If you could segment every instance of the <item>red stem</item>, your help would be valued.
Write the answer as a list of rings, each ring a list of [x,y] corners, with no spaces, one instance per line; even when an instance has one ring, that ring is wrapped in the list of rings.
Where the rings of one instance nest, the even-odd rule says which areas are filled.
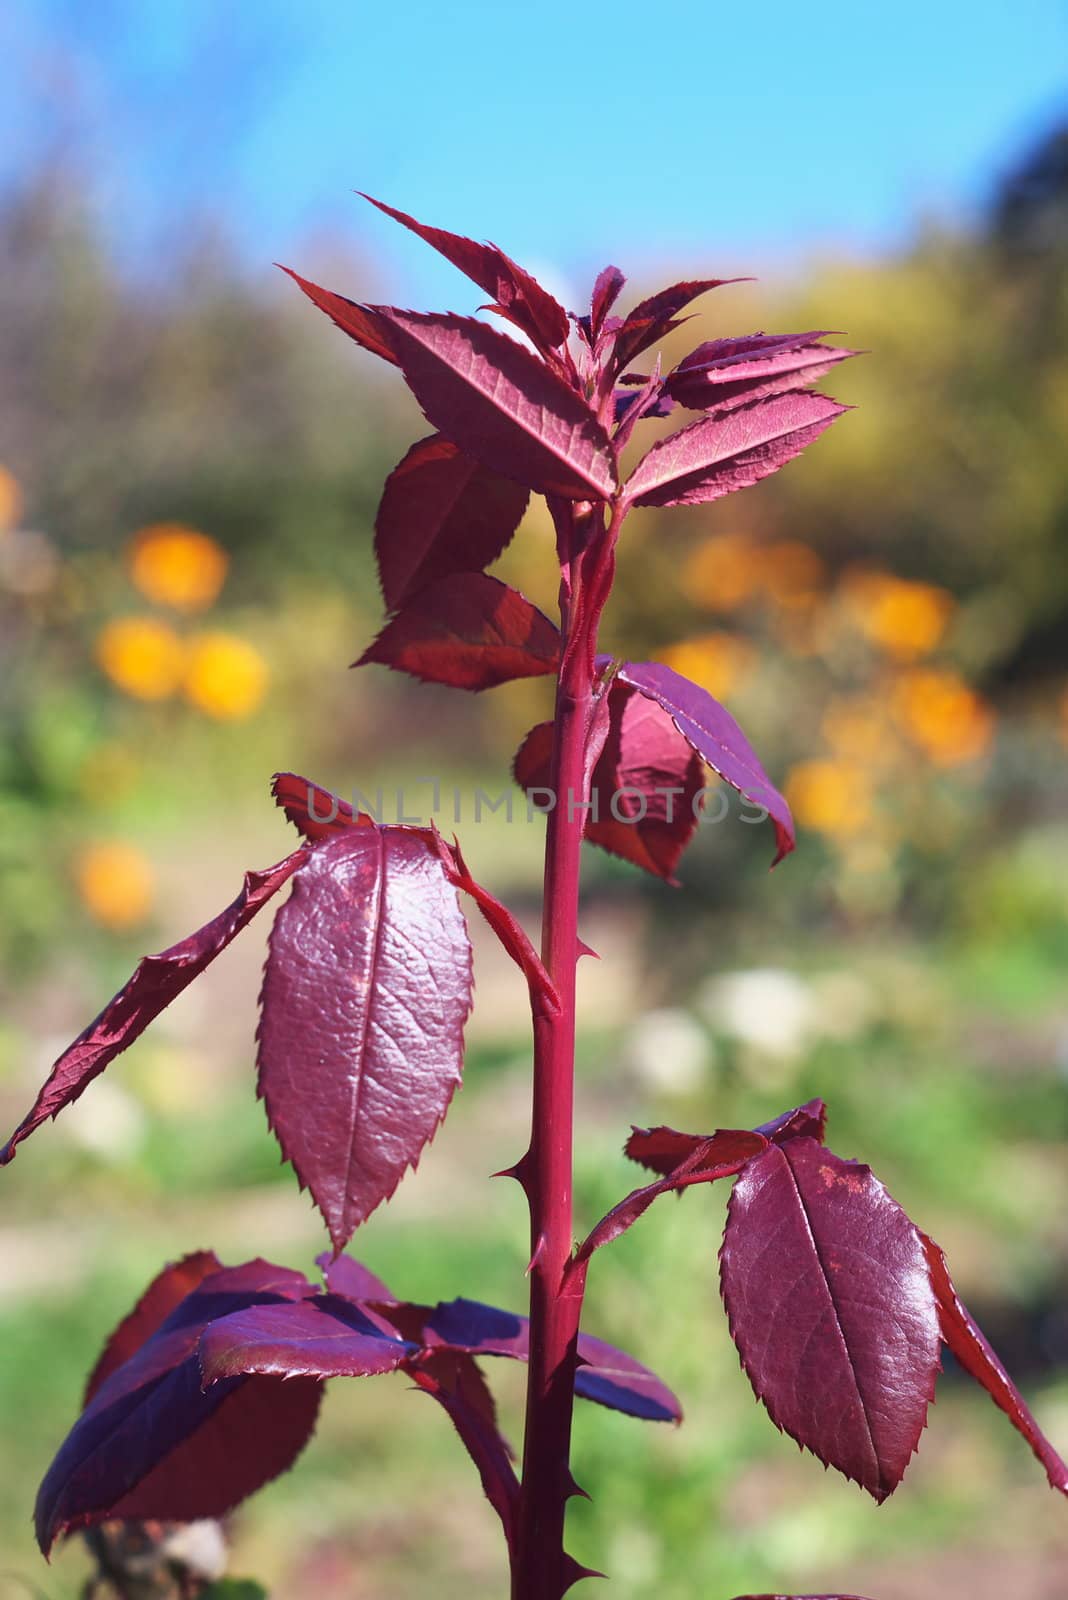
[[[579,590],[568,597],[563,658],[557,688],[551,785],[556,801],[547,823],[544,889],[542,958],[562,1002],[559,1014],[535,1018],[532,1138],[519,1171],[529,1200],[531,1224],[530,1343],[522,1483],[512,1584],[512,1600],[558,1600],[577,1574],[564,1553],[563,1539],[566,1502],[575,1489],[569,1465],[574,1379],[584,1273],[566,1273],[573,1251],[572,1198],[572,1145],[578,902],[583,813],[586,798],[585,757],[593,699],[594,619]]]

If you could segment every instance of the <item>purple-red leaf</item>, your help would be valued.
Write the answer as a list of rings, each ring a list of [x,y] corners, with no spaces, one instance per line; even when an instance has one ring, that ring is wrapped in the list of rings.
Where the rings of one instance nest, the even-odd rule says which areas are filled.
[[[704,417],[655,444],[638,465],[627,484],[627,503],[642,506],[692,505],[709,502],[749,486],[774,473],[796,456],[848,408],[822,395],[803,390],[752,401],[732,410]]]
[[[443,255],[462,272],[492,296],[497,306],[544,351],[555,350],[565,343],[569,333],[569,323],[566,311],[533,277],[492,244],[480,244],[463,236],[417,222],[413,217],[367,195],[361,195],[385,214],[415,233]]]
[[[670,373],[664,385],[676,401],[691,409],[728,409],[743,402],[805,387],[857,352],[819,344],[825,332],[813,331],[791,335],[755,335],[711,341],[698,347]]]
[[[336,1249],[341,1249],[358,1224],[388,1197],[438,1128],[461,1076],[464,1024],[471,1004],[471,955],[464,919],[438,856],[418,831],[372,826],[346,830],[316,848],[295,880],[293,894],[274,923],[264,981],[259,1039],[259,1090],[284,1154],[324,1215]]]
[[[743,1130],[720,1130],[709,1136],[697,1138],[662,1128],[654,1130],[634,1130],[625,1151],[633,1159],[669,1174],[658,1182],[633,1191],[603,1217],[577,1251],[576,1260],[580,1263],[588,1260],[595,1250],[617,1238],[631,1226],[661,1194],[735,1175],[754,1157],[767,1147],[767,1141],[761,1134]],[[679,1158],[668,1168],[661,1167],[670,1147]]]
[[[840,1159],[813,1140],[801,1137],[770,1147],[748,1162],[733,1187],[721,1257],[721,1287],[733,1336],[754,1389],[778,1427],[882,1501],[897,1485],[918,1442],[939,1369],[940,1338],[938,1314],[920,1233],[865,1165]]]
[[[125,986],[56,1061],[33,1106],[0,1153],[0,1166],[12,1160],[18,1145],[49,1117],[54,1117],[80,1094],[227,946],[307,859],[308,850],[301,848],[268,870],[246,872],[242,891],[226,909],[193,934],[159,954],[144,957]]]
[[[439,580],[420,590],[386,625],[354,665],[377,663],[427,681],[477,692],[516,679],[553,673],[559,664],[560,637],[557,627],[521,594],[500,581],[481,572],[461,572]]]
[[[451,440],[437,433],[417,442],[388,477],[376,519],[375,546],[383,595],[389,611],[399,609],[427,584],[457,572],[478,572],[493,562],[508,545],[526,509],[530,491],[512,479],[499,476],[459,450]]]
[[[320,1379],[377,1375],[396,1370],[418,1348],[386,1331],[350,1299],[334,1292],[291,1303],[259,1305],[214,1320],[203,1332],[198,1349],[204,1384],[248,1374],[282,1377],[313,1377]]]
[[[773,866],[796,847],[793,821],[787,802],[772,785],[742,731],[730,714],[709,693],[661,663],[624,663],[618,670],[618,678],[664,708],[687,743],[715,772],[753,804],[766,810],[774,825],[778,849]]]
[[[596,279],[591,298],[590,327],[591,343],[595,344],[600,333],[605,318],[611,310],[626,281],[622,271],[613,265],[605,267]]]
[[[194,1252],[164,1268],[152,1282],[134,1308],[120,1323],[109,1338],[87,1382],[83,1404],[87,1405],[101,1385],[112,1373],[140,1349],[181,1302],[207,1277],[224,1269],[215,1252]]]
[[[354,813],[352,806],[329,791],[296,774],[286,772],[273,775],[271,791],[276,803],[306,841],[316,843],[332,835],[359,826],[373,826],[373,819],[364,813]]]
[[[626,318],[615,339],[613,369],[620,373],[640,354],[666,336],[676,324],[674,320],[681,311],[696,298],[713,289],[732,282],[745,281],[740,279],[682,281],[641,301]]]
[[[709,1140],[729,1137],[722,1130],[714,1135],[684,1133],[662,1125],[651,1129],[634,1128],[623,1150],[628,1158],[664,1176],[669,1175]],[[813,1099],[803,1105],[757,1127],[753,1132],[759,1141],[754,1154],[770,1143],[782,1143],[793,1138],[804,1137],[815,1138],[818,1143],[824,1143],[827,1105],[820,1099]],[[738,1137],[751,1137],[739,1132]]]
[[[611,498],[617,487],[615,456],[610,438],[582,398],[523,346],[474,319],[448,314],[420,314],[387,307],[372,308],[388,326],[393,347],[407,381],[429,421],[464,452],[489,468],[541,493],[582,500]]]
[[[679,1402],[670,1390],[647,1368],[623,1352],[587,1334],[578,1335],[579,1366],[575,1381],[576,1395],[644,1420],[676,1421],[682,1416]],[[449,1349],[476,1356],[504,1356],[526,1361],[529,1350],[529,1327],[528,1318],[463,1298],[437,1305],[426,1320],[424,1335],[428,1344],[441,1344]]]
[[[362,347],[392,364],[398,364],[387,331],[374,311],[334,292],[325,289],[304,278],[288,267],[282,267],[284,271],[292,278],[306,295],[344,332]]]
[[[443,1405],[478,1472],[485,1495],[500,1518],[509,1551],[514,1553],[520,1491],[509,1448],[497,1427],[492,1399],[475,1361],[469,1357],[442,1350],[433,1353],[411,1371],[415,1384]]]
[[[203,1390],[196,1350],[206,1324],[246,1307],[298,1300],[312,1291],[301,1275],[256,1261],[206,1275],[126,1360],[103,1379],[57,1455],[42,1484],[36,1507],[37,1538],[46,1555],[59,1534],[109,1518],[187,1520],[221,1515],[291,1465],[313,1431],[322,1385],[309,1379],[235,1378]],[[160,1291],[165,1298],[176,1268],[167,1268]],[[140,1304],[151,1302],[160,1280]]]
[[[937,1302],[942,1338],[962,1368],[980,1383],[1026,1441],[1045,1470],[1051,1487],[1068,1496],[1068,1467],[1042,1431],[1006,1370],[957,1293],[941,1248],[925,1234],[921,1234]]]
[[[771,1142],[781,1144],[793,1138],[814,1138],[818,1144],[824,1144],[827,1113],[826,1103],[821,1099],[815,1098],[794,1109],[760,1125],[757,1130]]]
[[[346,1253],[334,1256],[328,1252],[316,1257],[316,1264],[322,1269],[328,1290],[334,1294],[358,1301],[394,1301],[395,1297],[387,1286],[362,1263]]]
[[[584,834],[587,840],[671,882],[683,851],[697,828],[698,800],[703,788],[702,768],[688,741],[679,733],[670,716],[646,696],[619,682],[609,689],[609,722],[604,745],[594,768]],[[544,722],[530,731],[516,755],[513,770],[517,782],[528,794],[549,793],[553,724]],[[557,803],[567,804],[566,797],[557,797]]]

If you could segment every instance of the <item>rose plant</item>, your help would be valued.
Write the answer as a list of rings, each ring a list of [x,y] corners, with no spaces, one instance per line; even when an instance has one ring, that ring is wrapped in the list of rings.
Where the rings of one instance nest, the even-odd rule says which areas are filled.
[[[942,1251],[903,1211],[865,1164],[836,1156],[825,1143],[825,1106],[814,1100],[758,1127],[688,1134],[663,1127],[632,1130],[625,1153],[652,1173],[576,1243],[572,1204],[572,1124],[580,859],[584,839],[670,880],[696,826],[706,766],[768,816],[779,862],[796,845],[791,814],[733,717],[704,690],[667,667],[601,655],[597,629],[611,596],[618,540],[632,508],[700,505],[758,483],[812,444],[846,408],[809,387],[852,353],[818,331],[707,340],[667,373],[651,353],[717,279],[678,282],[618,315],[624,275],[606,267],[583,314],[570,314],[507,254],[380,207],[466,272],[489,298],[487,309],[523,338],[476,318],[357,303],[291,274],[304,293],[360,346],[398,368],[434,431],[413,445],[385,483],[374,540],[387,621],[359,660],[474,692],[529,675],[556,677],[555,715],[526,736],[514,761],[515,780],[547,814],[541,950],[434,827],[377,821],[296,774],[276,774],[272,790],[301,843],[273,867],[247,873],[237,899],[187,939],[142,960],[127,984],[59,1059],[0,1161],[79,1095],[283,888],[291,890],[271,931],[258,1030],[258,1091],[283,1154],[323,1215],[330,1241],[319,1281],[260,1259],[229,1267],[204,1250],[164,1268],[112,1336],[89,1381],[84,1406],[38,1492],[37,1533],[46,1555],[59,1535],[110,1520],[218,1517],[291,1464],[309,1438],[327,1379],[401,1372],[443,1406],[472,1460],[508,1544],[513,1600],[556,1600],[589,1572],[564,1549],[574,1395],[647,1421],[679,1421],[679,1401],[651,1370],[582,1329],[584,1287],[596,1252],[631,1227],[660,1195],[733,1179],[719,1266],[723,1302],[745,1372],[776,1425],[882,1502],[899,1484],[925,1424],[944,1347],[984,1387],[1029,1444],[1055,1489],[1068,1494],[1068,1472],[956,1292]],[[463,1297],[432,1305],[404,1300],[345,1251],[354,1233],[391,1194],[438,1128],[460,1081],[473,974],[463,905],[475,905],[527,980],[534,1042],[530,1142],[509,1170],[530,1205],[529,1307],[526,1316]],[[531,494],[544,495],[556,533],[560,615],[552,620],[487,570],[515,535]],[[483,1358],[526,1362],[527,1398],[521,1463],[501,1433]],[[657,438],[624,476],[622,452],[649,418],[689,417]]]

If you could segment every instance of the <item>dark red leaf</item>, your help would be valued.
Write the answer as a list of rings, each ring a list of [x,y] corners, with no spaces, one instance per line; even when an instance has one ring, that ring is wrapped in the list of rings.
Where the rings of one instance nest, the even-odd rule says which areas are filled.
[[[604,1216],[579,1248],[576,1257],[577,1262],[587,1261],[595,1250],[617,1238],[631,1226],[661,1194],[678,1191],[699,1183],[708,1183],[737,1174],[747,1162],[767,1147],[767,1142],[761,1134],[743,1130],[720,1130],[709,1136],[696,1139],[662,1128],[648,1131],[635,1130],[626,1147],[626,1153],[648,1165],[663,1159],[667,1144],[672,1141],[681,1153],[667,1175],[658,1182],[633,1191]],[[638,1150],[646,1142],[654,1153],[651,1161],[648,1152],[636,1155],[631,1151],[637,1137]]]
[[[295,880],[293,894],[274,923],[265,973],[259,1034],[259,1090],[284,1153],[323,1214],[338,1251],[356,1228],[392,1191],[437,1129],[461,1077],[464,1023],[471,1004],[471,955],[464,919],[439,859],[420,833],[402,828],[372,826],[344,831],[316,848]]]
[[[392,364],[398,364],[388,333],[374,311],[334,292],[325,289],[304,278],[288,267],[282,267],[284,271],[294,280],[305,294],[344,332],[362,347]]]
[[[433,840],[450,882],[474,899],[487,923],[496,935],[502,946],[526,977],[534,1015],[556,1015],[562,1009],[559,996],[532,942],[513,914],[500,902],[473,879],[464,859],[458,841],[449,846],[435,830]]]
[[[427,584],[457,572],[478,572],[493,562],[508,545],[526,509],[530,491],[512,479],[499,476],[460,451],[450,440],[437,433],[415,444],[387,479],[376,520],[375,547],[384,599],[389,610],[399,609]]]
[[[220,1516],[292,1464],[313,1430],[322,1388],[314,1379],[232,1378],[203,1390],[196,1351],[204,1327],[214,1319],[249,1306],[298,1300],[312,1291],[301,1275],[256,1261],[208,1275],[176,1306],[139,1349],[102,1381],[63,1445],[40,1487],[36,1511],[38,1541],[46,1554],[59,1534],[110,1518],[184,1520]]]
[[[144,957],[127,983],[55,1063],[32,1108],[0,1152],[0,1166],[12,1160],[18,1145],[47,1119],[78,1098],[87,1086],[215,959],[308,858],[308,852],[302,848],[267,870],[247,872],[241,892],[231,905],[195,933],[161,953]]]
[[[942,1338],[960,1365],[987,1390],[988,1394],[1026,1440],[1046,1472],[1050,1486],[1068,1496],[1068,1467],[1044,1434],[1001,1362],[958,1295],[941,1248],[925,1234],[921,1234],[936,1297]]]
[[[544,675],[557,671],[561,638],[555,625],[517,591],[482,572],[455,573],[424,588],[392,618],[354,665],[382,664],[425,681],[478,691],[520,678]]]
[[[387,1286],[359,1261],[345,1253],[334,1255],[325,1252],[315,1259],[323,1271],[329,1292],[359,1301],[392,1301],[396,1298]]]
[[[732,1334],[755,1391],[781,1429],[882,1501],[896,1487],[920,1438],[939,1367],[940,1338],[938,1316],[921,1236],[866,1165],[840,1159],[810,1138],[793,1138],[749,1160],[733,1187],[721,1257],[721,1285]]]
[[[497,305],[543,350],[557,349],[566,342],[570,330],[566,311],[533,277],[492,244],[482,244],[441,229],[421,224],[410,216],[361,192],[362,196],[384,213],[416,234],[446,257],[450,262],[492,296]]]
[[[198,1350],[204,1384],[249,1374],[287,1378],[312,1377],[320,1379],[377,1375],[395,1370],[419,1348],[385,1330],[350,1299],[339,1294],[330,1293],[294,1302],[259,1305],[217,1318],[203,1330]]]
[[[222,1270],[222,1264],[213,1252],[196,1252],[168,1265],[151,1284],[134,1308],[112,1333],[87,1382],[83,1405],[87,1405],[106,1378],[140,1349],[181,1302],[207,1277]]]
[[[483,465],[539,492],[582,500],[611,498],[618,486],[612,441],[582,398],[523,346],[474,319],[448,314],[419,314],[392,308],[372,308],[388,325],[393,346],[408,383],[431,424]]]
[[[642,460],[627,483],[626,496],[630,505],[649,506],[691,505],[710,502],[762,480],[794,458],[848,408],[822,395],[799,391],[756,400],[728,411],[704,417],[655,444]]]
[[[417,1386],[437,1400],[446,1411],[479,1473],[484,1493],[501,1520],[509,1551],[514,1552],[520,1488],[512,1463],[509,1447],[497,1429],[492,1402],[476,1363],[470,1358],[443,1350],[433,1354],[411,1370]]]
[[[605,318],[611,310],[627,280],[619,268],[609,265],[603,269],[596,279],[591,299],[590,328],[592,342],[596,342]]]
[[[753,804],[766,810],[773,823],[778,848],[773,866],[796,847],[793,821],[787,802],[772,785],[742,731],[730,714],[706,691],[660,663],[624,663],[618,670],[618,678],[664,708],[687,743],[715,772]]]
[[[354,813],[351,805],[329,791],[296,774],[290,773],[276,773],[272,780],[272,795],[289,820],[309,843],[316,843],[337,833],[344,832],[356,826],[372,826],[374,820],[363,813]]]
[[[692,409],[727,409],[747,401],[801,388],[821,377],[857,352],[818,343],[826,336],[822,330],[790,335],[756,335],[711,341],[698,347],[673,370],[664,383],[674,400]]]
[[[678,283],[640,302],[625,319],[615,339],[613,370],[620,373],[640,354],[665,337],[674,325],[674,320],[682,310],[696,298],[717,287],[745,279],[691,280]]]
[[[814,1138],[818,1144],[824,1144],[827,1112],[823,1099],[816,1098],[758,1127],[757,1131],[766,1137],[770,1142],[781,1144],[793,1138]]]
[[[594,770],[584,833],[587,840],[671,882],[680,857],[697,827],[697,803],[703,787],[702,765],[667,713],[628,686],[616,683],[609,690],[609,721],[605,741]],[[529,794],[550,792],[552,723],[543,723],[531,730],[517,753],[513,767],[516,782]],[[557,797],[557,803],[566,803],[566,797]]]

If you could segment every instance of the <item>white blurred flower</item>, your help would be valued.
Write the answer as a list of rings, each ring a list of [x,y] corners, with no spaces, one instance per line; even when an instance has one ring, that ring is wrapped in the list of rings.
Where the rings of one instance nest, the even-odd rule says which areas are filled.
[[[712,1046],[704,1030],[694,1017],[682,1009],[666,1008],[650,1012],[638,1019],[628,1034],[625,1046],[625,1060],[638,1079],[651,1088],[684,1095],[700,1086],[710,1062]]]
[[[819,1032],[819,1008],[816,993],[811,985],[794,974],[779,969],[754,969],[724,975],[713,980],[701,990],[697,1001],[700,1011],[717,1030],[781,1061],[795,1060]]]
[[[90,1090],[79,1102],[76,1113],[62,1120],[62,1126],[71,1142],[99,1156],[111,1159],[128,1156],[136,1152],[143,1140],[146,1126],[145,1114],[135,1099],[112,1081],[100,1081],[93,1084]]]

